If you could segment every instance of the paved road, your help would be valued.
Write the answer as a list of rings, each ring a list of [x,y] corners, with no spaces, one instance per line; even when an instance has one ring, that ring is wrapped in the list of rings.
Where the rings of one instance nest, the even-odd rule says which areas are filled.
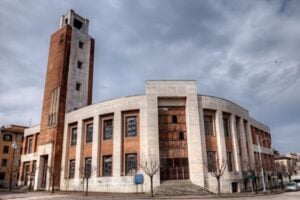
[[[88,196],[84,196],[78,193],[72,194],[66,194],[60,193],[52,194],[41,192],[34,192],[30,193],[20,193],[8,194],[0,193],[0,199],[3,200],[55,200],[53,199],[62,200],[79,200],[83,199],[96,200],[104,200],[108,199],[112,200],[135,199],[152,199],[148,195],[132,194],[92,194]],[[155,197],[154,199],[173,199],[171,200],[178,199],[218,199],[231,200],[229,199],[235,200],[239,199],[248,200],[252,199],[265,200],[300,200],[300,191],[297,192],[288,192],[280,194],[274,195],[251,196],[247,197],[233,198],[219,198],[213,197],[209,198],[205,197],[189,196],[176,196],[171,198],[169,197]]]

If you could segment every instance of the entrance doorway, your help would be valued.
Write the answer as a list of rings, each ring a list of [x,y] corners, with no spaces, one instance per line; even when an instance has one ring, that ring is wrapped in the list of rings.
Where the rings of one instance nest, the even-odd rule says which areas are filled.
[[[40,187],[45,189],[46,187],[47,179],[48,163],[48,155],[43,155],[45,156],[41,156],[41,183]]]
[[[236,182],[232,182],[232,193],[234,193],[238,192],[238,183]]]
[[[185,106],[165,106],[163,107],[159,107],[159,138],[160,160],[161,165],[160,172],[160,176],[161,180],[178,180],[189,179],[189,167],[188,163],[187,142],[187,138],[185,116]]]

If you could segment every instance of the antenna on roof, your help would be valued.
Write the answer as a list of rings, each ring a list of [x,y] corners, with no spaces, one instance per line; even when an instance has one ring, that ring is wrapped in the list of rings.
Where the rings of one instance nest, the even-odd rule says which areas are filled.
[[[32,119],[31,117],[29,121],[28,127],[31,127]]]

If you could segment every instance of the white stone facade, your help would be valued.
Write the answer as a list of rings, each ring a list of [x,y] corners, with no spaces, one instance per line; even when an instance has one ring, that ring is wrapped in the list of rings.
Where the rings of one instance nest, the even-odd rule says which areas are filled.
[[[203,110],[207,109],[216,111],[216,136],[218,143],[218,154],[221,159],[226,159],[226,153],[222,119],[222,112],[230,113],[233,150],[234,164],[234,171],[229,173],[226,169],[224,176],[221,179],[221,184],[222,192],[232,192],[231,183],[237,182],[239,191],[243,190],[242,181],[242,172],[241,159],[249,164],[249,168],[254,167],[254,152],[257,147],[252,142],[250,126],[254,123],[256,127],[269,132],[269,128],[262,124],[250,118],[248,111],[240,106],[230,101],[221,98],[199,95],[196,81],[146,81],[146,95],[125,97],[101,102],[66,114],[63,144],[61,183],[61,190],[82,190],[83,185],[79,173],[82,157],[82,134],[84,134],[82,126],[84,120],[93,118],[93,123],[92,164],[93,168],[99,168],[98,156],[99,142],[99,116],[104,114],[113,113],[114,117],[113,124],[113,165],[111,177],[99,177],[95,174],[92,175],[89,182],[89,191],[114,192],[136,192],[136,187],[133,176],[121,176],[121,137],[122,133],[121,120],[121,112],[131,110],[139,110],[140,155],[142,160],[148,157],[153,157],[159,161],[159,147],[158,114],[159,98],[166,98],[170,99],[161,103],[172,105],[172,99],[185,98],[187,140],[188,146],[189,174],[190,180],[195,184],[213,191],[217,191],[217,186],[216,179],[209,174],[207,168],[206,148],[203,117]],[[77,135],[75,177],[71,179],[68,178],[68,165],[69,125],[77,123],[78,130]],[[238,116],[242,120],[247,122],[245,128],[240,127],[238,132],[236,129],[234,116]],[[143,187],[143,191],[149,191],[150,187],[150,183],[148,177],[144,174],[145,180]],[[242,147],[242,159],[239,155],[239,148],[237,148],[237,134],[239,134]],[[159,172],[154,176],[154,187],[161,185]],[[263,148],[264,152],[272,154],[271,149]],[[249,150],[245,149],[247,139]]]

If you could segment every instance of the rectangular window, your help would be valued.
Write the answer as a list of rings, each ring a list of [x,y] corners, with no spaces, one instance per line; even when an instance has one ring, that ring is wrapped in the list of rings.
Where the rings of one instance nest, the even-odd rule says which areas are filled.
[[[5,154],[9,152],[9,146],[4,146],[3,149],[3,153]]]
[[[76,82],[76,90],[79,91],[80,91],[81,85],[80,83]]]
[[[86,127],[86,143],[91,143],[93,139],[93,124],[87,124]]]
[[[127,154],[125,155],[126,169],[125,168],[126,172],[126,175],[134,175],[137,170],[137,154],[135,153],[131,154]]]
[[[73,127],[72,129],[71,127],[71,146],[73,146],[77,144],[77,127]]]
[[[215,172],[217,168],[215,167],[217,167],[217,163],[216,152],[214,151],[207,151],[207,158],[208,172]]]
[[[82,62],[81,61],[77,61],[77,68],[80,69],[82,68]]]
[[[112,156],[110,155],[108,156],[103,156],[103,167],[102,165],[103,173],[102,171],[103,176],[111,176],[112,174]]]
[[[1,165],[2,167],[6,167],[7,165],[7,159],[2,159]]]
[[[0,181],[4,181],[5,179],[5,173],[4,172],[0,172]]]
[[[78,42],[78,47],[81,49],[83,49],[84,43],[81,41]]]
[[[126,137],[132,137],[137,135],[137,129],[136,116],[129,116],[131,117],[126,117]]]
[[[227,160],[228,170],[229,172],[233,171],[233,166],[232,157],[232,153],[231,152],[227,152]]]
[[[75,160],[70,160],[69,171],[69,178],[74,178],[75,176]]]
[[[12,135],[8,134],[4,134],[3,137],[3,141],[12,141]]]
[[[104,128],[103,133],[104,133],[103,135],[103,139],[105,140],[112,139],[113,129],[113,120],[111,119],[106,120],[104,121],[104,125],[103,130]]]
[[[85,158],[85,177],[89,177],[87,178],[91,177],[91,165],[92,161],[90,157],[89,158]]]
[[[213,120],[213,116],[209,115],[204,115],[204,119],[205,135],[207,135],[214,136],[215,134],[214,135]]]
[[[230,137],[229,118],[227,117],[223,117],[223,121],[224,133],[225,137]]]
[[[32,138],[28,138],[27,151],[27,153],[32,153]]]

